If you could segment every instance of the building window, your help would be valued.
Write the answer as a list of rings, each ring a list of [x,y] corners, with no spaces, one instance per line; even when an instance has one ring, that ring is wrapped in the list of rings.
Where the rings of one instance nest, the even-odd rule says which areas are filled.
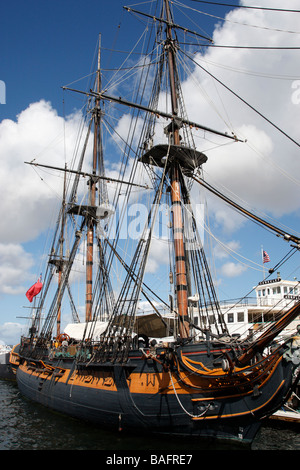
[[[228,316],[228,323],[233,323],[234,321],[234,314],[233,313],[229,313]]]
[[[244,312],[238,312],[237,317],[237,321],[240,322],[244,322]]]

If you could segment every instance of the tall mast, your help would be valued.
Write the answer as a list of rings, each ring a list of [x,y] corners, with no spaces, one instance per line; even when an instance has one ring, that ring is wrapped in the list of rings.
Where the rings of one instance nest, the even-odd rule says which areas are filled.
[[[171,190],[171,195],[173,218],[174,248],[175,256],[176,287],[177,297],[177,303],[179,318],[179,333],[182,338],[186,338],[189,336],[188,311],[187,271],[186,266],[184,239],[182,206],[181,195],[180,173],[178,161],[174,161],[171,166],[170,170]],[[171,98],[173,121],[171,128],[171,144],[176,145],[180,145],[180,141],[179,130],[175,120],[178,113],[178,105],[175,74],[175,61],[176,51],[172,34],[171,18],[169,6],[169,1],[165,0],[165,7],[167,23],[167,32],[166,47],[168,59],[170,87],[171,91]]]
[[[92,305],[93,283],[93,257],[94,235],[94,222],[93,218],[89,216],[87,222],[87,244],[86,267],[86,321],[91,321],[92,317]],[[94,111],[94,134],[93,159],[92,174],[96,177],[98,156],[98,150],[100,123],[100,99],[96,97]],[[96,202],[96,178],[95,178],[91,177],[89,184],[89,205],[93,207]],[[101,78],[100,75],[100,35],[99,37],[98,61],[96,81],[96,92],[100,93]]]
[[[64,263],[63,256],[64,239],[65,225],[65,220],[66,190],[66,172],[65,170],[64,177],[63,193],[62,212],[61,225],[60,242],[59,247],[60,247],[58,271],[58,283],[60,287],[62,280],[62,275]],[[61,318],[61,303],[60,301],[58,306],[57,323],[57,336],[61,335],[60,334]],[[66,166],[65,164],[65,168],[66,170]]]

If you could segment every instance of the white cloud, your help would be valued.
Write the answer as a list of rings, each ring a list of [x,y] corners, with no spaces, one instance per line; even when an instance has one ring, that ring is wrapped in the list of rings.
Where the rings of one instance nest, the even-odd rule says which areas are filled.
[[[222,245],[216,245],[215,249],[214,250],[214,254],[216,258],[221,259],[227,258],[232,251],[235,252],[240,249],[240,242],[235,240],[234,240]]]
[[[44,163],[64,167],[64,121],[51,106],[49,102],[41,101],[33,104],[19,114],[16,122],[9,120],[3,120],[0,124],[0,153],[1,157],[0,178],[0,195],[2,206],[2,219],[0,229],[0,242],[5,243],[9,242],[24,243],[37,237],[49,224],[49,220],[53,215],[53,209],[58,200],[58,195],[62,194],[62,178],[60,174],[48,171],[46,182],[41,183],[46,171],[38,168],[35,172],[31,166],[24,164],[24,162],[34,160],[40,163]],[[78,126],[78,116],[74,115],[66,119],[66,149],[70,145]]]
[[[248,107],[217,83],[202,70],[196,67],[194,72],[183,86],[188,95],[188,108],[191,113],[191,118],[199,122],[199,116],[205,117],[200,121],[209,127],[222,131],[232,131],[239,137],[247,142],[218,147],[223,141],[211,134],[205,133],[206,141],[196,140],[199,147],[208,157],[208,162],[203,167],[206,179],[213,185],[221,188],[228,188],[228,194],[242,203],[247,200],[252,208],[279,216],[300,210],[299,173],[300,167],[299,148]],[[295,50],[269,50],[218,48],[208,48],[204,55],[197,54],[194,58],[205,68],[294,139],[300,141],[299,134],[300,106],[292,102],[292,85],[298,74]],[[274,47],[291,46],[298,46],[298,35],[279,31],[300,31],[299,24],[296,15],[245,9],[234,9],[227,16],[227,21],[216,29],[213,37],[216,45],[270,46]],[[216,210],[215,215],[217,221],[228,231],[240,227],[241,219],[232,217],[232,211],[224,210],[220,212],[219,205],[215,203]],[[285,3],[285,8],[297,8],[297,2],[290,0]],[[194,77],[200,79],[201,87],[196,87]],[[268,6],[268,2],[262,0],[261,5]],[[203,137],[203,133],[199,130],[199,136]]]
[[[247,268],[239,263],[229,262],[227,263],[226,263],[222,266],[221,271],[222,274],[227,277],[236,277],[243,273]]]
[[[28,106],[28,108],[21,112],[16,121],[5,119],[0,124],[0,153],[1,157],[0,178],[1,221],[0,230],[0,292],[8,294],[17,294],[25,292],[22,284],[32,278],[30,271],[34,264],[32,255],[25,250],[24,244],[37,238],[44,230],[48,229],[51,221],[56,222],[56,211],[62,193],[63,181],[62,175],[57,171],[43,169],[24,164],[24,162],[33,160],[38,163],[64,167],[65,157],[72,154],[81,116],[77,114],[71,115],[65,119],[59,116],[49,103],[42,100]]]
[[[147,264],[146,271],[148,273],[155,273],[161,266],[166,265],[169,261],[169,255],[168,240],[163,237],[161,238],[154,238],[152,239],[148,262]]]
[[[19,343],[21,334],[22,334],[24,327],[24,326],[19,323],[9,322],[4,322],[6,323],[0,324],[0,336],[1,344],[15,345],[15,344]]]
[[[4,244],[0,243],[0,292],[6,294],[19,294],[24,293],[24,283],[31,279],[30,270],[34,263],[31,255],[25,251],[21,245],[9,243],[10,244]],[[29,288],[30,284],[25,287]]]

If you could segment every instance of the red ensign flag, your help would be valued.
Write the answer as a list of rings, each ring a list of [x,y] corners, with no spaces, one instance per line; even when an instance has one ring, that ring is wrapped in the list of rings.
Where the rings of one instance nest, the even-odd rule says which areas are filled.
[[[43,285],[42,282],[41,283],[39,279],[34,285],[30,287],[28,291],[26,292],[26,296],[31,303],[33,299],[41,290]]]

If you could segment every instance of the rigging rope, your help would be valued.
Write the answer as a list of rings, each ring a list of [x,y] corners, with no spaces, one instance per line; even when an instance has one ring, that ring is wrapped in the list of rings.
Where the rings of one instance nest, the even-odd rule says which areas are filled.
[[[169,371],[169,374],[174,394],[180,406],[185,413],[192,418],[199,418],[205,415],[209,409],[209,408],[211,405],[211,403],[209,403],[201,414],[197,415],[192,414],[185,409],[180,400],[176,391],[172,376],[171,371]]]
[[[260,26],[251,24],[243,23],[236,21],[229,20],[228,18],[219,17],[215,15],[211,14],[201,11],[195,9],[187,6],[178,2],[178,1],[174,0],[173,2],[176,6],[177,4],[181,6],[197,12],[206,16],[212,17],[222,21],[249,27],[265,30],[271,31],[282,32],[292,34],[300,34],[300,32],[298,31],[284,30],[277,28],[271,28],[264,26]]]
[[[180,49],[186,56],[200,68],[209,75],[237,98],[261,117],[273,127],[279,131],[281,133],[288,139],[298,146],[299,147],[300,147],[300,143],[299,143],[290,136],[278,126],[265,116],[246,101],[235,92],[216,77],[210,72],[202,66],[194,59],[187,54],[181,49]]]
[[[231,7],[241,9],[251,9],[269,11],[285,12],[296,13],[300,13],[300,10],[292,9],[272,8],[267,7],[249,6],[238,4],[240,5],[215,2],[200,0],[190,0],[199,3],[209,4],[214,6],[217,5],[227,7]]]

